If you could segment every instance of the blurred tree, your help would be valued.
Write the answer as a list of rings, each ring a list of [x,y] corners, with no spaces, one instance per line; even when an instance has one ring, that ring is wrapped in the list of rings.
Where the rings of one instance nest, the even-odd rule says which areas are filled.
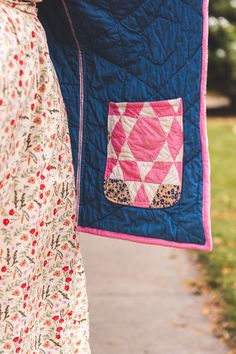
[[[231,99],[232,108],[236,109],[236,0],[209,0],[209,57],[208,80],[208,89],[216,91],[226,95]]]

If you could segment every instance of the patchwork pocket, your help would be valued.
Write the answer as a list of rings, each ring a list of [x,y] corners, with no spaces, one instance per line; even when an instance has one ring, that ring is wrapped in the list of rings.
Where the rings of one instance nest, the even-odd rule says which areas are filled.
[[[104,182],[104,193],[106,198],[111,202],[123,205],[147,208],[165,208],[170,207],[177,203],[180,198],[182,187],[183,149],[183,106],[181,98],[151,102],[109,102],[108,121],[108,134],[107,155]]]

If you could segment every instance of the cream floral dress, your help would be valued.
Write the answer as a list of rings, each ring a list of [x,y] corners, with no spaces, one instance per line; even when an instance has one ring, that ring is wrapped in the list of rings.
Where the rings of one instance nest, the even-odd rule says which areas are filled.
[[[84,268],[81,255],[79,237],[76,227],[77,223],[75,185],[71,149],[66,112],[57,78],[49,54],[44,30],[37,17],[37,9],[31,1],[0,0],[0,353],[21,353],[25,354],[52,353],[71,353],[90,354],[89,341],[89,317]]]

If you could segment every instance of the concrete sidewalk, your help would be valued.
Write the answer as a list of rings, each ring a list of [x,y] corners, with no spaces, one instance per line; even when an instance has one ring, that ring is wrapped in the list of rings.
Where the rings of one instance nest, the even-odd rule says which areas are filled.
[[[196,296],[184,285],[186,281],[194,276],[196,271],[187,256],[187,251],[151,245],[145,245],[114,239],[83,234],[81,233],[80,237],[82,253],[87,280],[87,288],[89,300],[90,324],[90,339],[92,354],[211,354],[225,354],[230,351],[211,333],[210,326],[201,309],[203,302],[203,296]]]

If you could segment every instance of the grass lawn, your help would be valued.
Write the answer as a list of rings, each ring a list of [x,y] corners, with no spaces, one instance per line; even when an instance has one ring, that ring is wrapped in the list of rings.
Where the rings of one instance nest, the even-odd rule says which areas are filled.
[[[212,196],[211,203],[212,227],[213,231],[213,250],[211,253],[199,252],[200,259],[207,271],[207,279],[208,283],[221,297],[225,302],[224,314],[228,324],[227,329],[230,333],[232,340],[234,337],[236,343],[236,119],[208,119],[208,129],[209,143],[211,162],[211,192]]]

